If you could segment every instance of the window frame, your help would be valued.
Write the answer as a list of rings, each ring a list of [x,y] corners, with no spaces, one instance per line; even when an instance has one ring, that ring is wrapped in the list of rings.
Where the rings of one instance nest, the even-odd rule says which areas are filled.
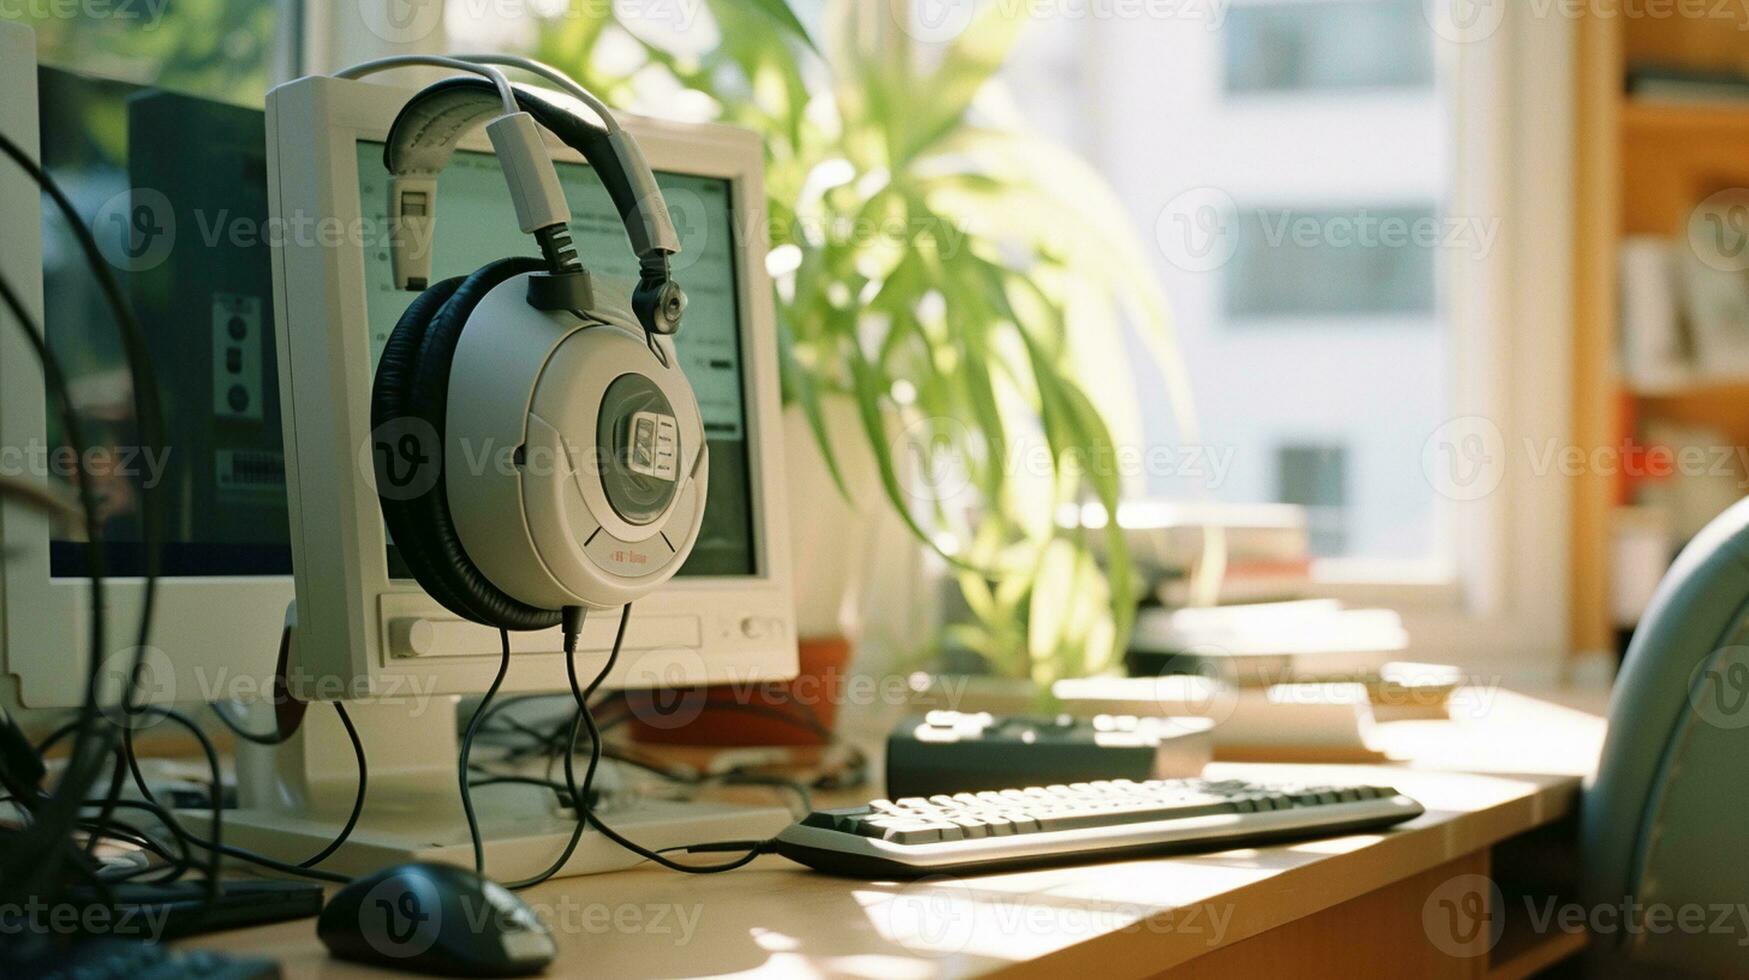
[[[1524,452],[1530,444],[1571,439],[1571,339],[1563,326],[1572,320],[1571,266],[1574,25],[1570,18],[1540,17],[1524,5],[1508,5],[1500,28],[1482,41],[1438,41],[1447,84],[1442,90],[1451,121],[1454,184],[1447,214],[1500,219],[1499,244],[1485,257],[1445,256],[1443,309],[1452,342],[1453,419],[1481,416],[1498,426],[1506,449],[1498,487],[1475,501],[1445,500],[1441,509],[1452,561],[1403,563],[1327,560],[1314,566],[1317,593],[1355,604],[1392,606],[1402,612],[1416,658],[1459,662],[1496,678],[1553,681],[1561,677],[1569,644],[1570,571],[1567,559],[1571,532],[1568,482],[1552,473],[1537,475]]]
[[[1442,500],[1436,517],[1445,554],[1425,560],[1322,559],[1314,563],[1312,596],[1398,610],[1412,639],[1412,658],[1464,664],[1479,677],[1551,684],[1565,675],[1570,638],[1570,482],[1551,474],[1537,475],[1523,453],[1528,442],[1572,440],[1571,291],[1575,25],[1571,18],[1542,16],[1526,5],[1506,4],[1499,27],[1480,40],[1435,40],[1436,98],[1447,114],[1453,180],[1442,214],[1500,220],[1497,241],[1485,257],[1441,254],[1436,314],[1450,337],[1451,420],[1481,415],[1496,425],[1509,451],[1498,487],[1477,501]],[[1328,92],[1221,95],[1233,104],[1326,106]],[[1098,31],[1091,33],[1084,56],[1095,65],[1105,59]],[[1243,2],[1320,2],[1316,0],[1239,0]],[[1395,89],[1375,93],[1381,99],[1395,98]]]

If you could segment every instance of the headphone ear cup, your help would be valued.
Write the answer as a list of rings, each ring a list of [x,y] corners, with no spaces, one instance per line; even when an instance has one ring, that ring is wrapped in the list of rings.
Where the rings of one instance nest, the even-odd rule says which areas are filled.
[[[409,505],[413,497],[441,489],[441,442],[425,420],[407,406],[407,395],[428,324],[467,277],[458,276],[432,284],[412,301],[399,318],[380,355],[373,383],[371,410],[371,453],[379,504],[389,536],[402,561],[424,585],[424,569],[434,564],[425,551],[425,536],[419,533],[422,514]],[[439,598],[449,608],[452,600]]]
[[[407,307],[386,344],[372,385],[372,451],[380,503],[389,532],[414,578],[434,599],[459,616],[490,626],[514,630],[544,629],[559,624],[560,612],[528,605],[497,588],[468,558],[454,524],[447,497],[445,458],[449,380],[457,343],[472,311],[492,289],[517,275],[545,268],[540,259],[517,257],[492,262],[464,278],[445,280],[430,287]],[[391,469],[398,459],[410,468],[397,474]]]

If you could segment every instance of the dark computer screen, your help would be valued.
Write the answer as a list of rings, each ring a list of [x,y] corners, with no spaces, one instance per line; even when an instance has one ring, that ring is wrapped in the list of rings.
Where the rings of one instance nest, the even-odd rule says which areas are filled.
[[[92,232],[143,328],[163,401],[165,446],[142,449],[135,427],[132,381],[115,323],[74,236],[46,197],[43,230],[45,330],[68,375],[100,504],[106,568],[111,575],[139,575],[146,565],[140,523],[141,492],[151,483],[165,496],[167,526],[160,561],[164,575],[283,575],[292,572],[272,312],[272,273],[268,246],[259,233],[267,216],[265,129],[262,111],[43,67],[39,73],[42,160]],[[51,404],[47,440],[38,463],[56,480],[70,483],[80,475]],[[51,542],[51,573],[56,576],[88,575],[85,549],[75,528],[60,528]]]

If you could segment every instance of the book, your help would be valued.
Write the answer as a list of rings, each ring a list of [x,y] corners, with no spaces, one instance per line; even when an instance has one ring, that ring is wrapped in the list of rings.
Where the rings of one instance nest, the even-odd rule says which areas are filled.
[[[1309,556],[1307,509],[1294,504],[1247,504],[1140,500],[1123,502],[1118,506],[1117,519],[1134,560],[1160,572],[1181,573],[1196,566],[1207,554],[1209,531],[1219,531],[1228,563],[1251,561],[1299,561]],[[1103,507],[1093,504],[1067,507],[1059,515],[1059,525],[1066,527],[1105,528],[1108,519]],[[1090,546],[1098,552],[1104,547],[1100,535],[1089,535]]]
[[[1230,761],[1380,762],[1384,757],[1368,741],[1374,718],[1371,697],[1367,685],[1352,681],[1285,683],[1243,688],[1192,674],[1160,677],[1094,678],[1057,681],[1051,690],[1067,712],[1075,715],[1120,714],[1166,717],[1204,717],[1214,719],[1214,758]]]
[[[1713,71],[1657,65],[1637,65],[1629,67],[1625,75],[1625,91],[1632,97],[1652,101],[1685,102],[1730,102],[1749,101],[1749,77],[1733,71]]]
[[[1733,266],[1735,256],[1725,255],[1705,257],[1690,248],[1681,253],[1682,298],[1692,337],[1696,375],[1710,379],[1737,379],[1749,377],[1749,275]],[[1707,208],[1697,208],[1693,220],[1705,219]]]
[[[1305,598],[1311,589],[1312,558],[1308,556],[1297,559],[1279,560],[1236,560],[1227,562],[1213,599],[1223,605],[1290,601]],[[1156,599],[1166,607],[1179,608],[1193,606],[1195,597],[1193,586],[1187,575],[1163,579],[1156,591]]]
[[[1137,674],[1157,674],[1163,671],[1204,673],[1244,686],[1265,686],[1297,679],[1374,672],[1390,661],[1400,660],[1410,641],[1397,613],[1384,609],[1346,609],[1336,600],[1317,600],[1181,609],[1152,608],[1139,611],[1129,648],[1131,671]]]
[[[1624,238],[1619,251],[1620,283],[1620,354],[1622,373],[1630,385],[1639,390],[1658,390],[1680,387],[1694,370],[1683,325],[1677,278],[1677,263],[1670,239],[1643,235]]]

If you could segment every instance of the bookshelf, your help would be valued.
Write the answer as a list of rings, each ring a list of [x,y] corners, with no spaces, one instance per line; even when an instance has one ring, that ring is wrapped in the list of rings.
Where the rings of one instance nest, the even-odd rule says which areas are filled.
[[[1584,447],[1620,445],[1642,421],[1652,419],[1717,428],[1737,445],[1749,445],[1749,378],[1698,378],[1644,391],[1625,384],[1617,371],[1618,249],[1624,235],[1649,234],[1683,238],[1690,210],[1711,193],[1730,187],[1749,187],[1749,102],[1674,102],[1625,96],[1624,77],[1629,64],[1749,73],[1749,19],[1740,8],[1731,15],[1689,19],[1584,15],[1577,24],[1576,186],[1573,417],[1575,444]],[[1570,641],[1573,651],[1609,649],[1615,641],[1609,602],[1611,538],[1623,487],[1614,475],[1591,473],[1574,478],[1572,504]]]

